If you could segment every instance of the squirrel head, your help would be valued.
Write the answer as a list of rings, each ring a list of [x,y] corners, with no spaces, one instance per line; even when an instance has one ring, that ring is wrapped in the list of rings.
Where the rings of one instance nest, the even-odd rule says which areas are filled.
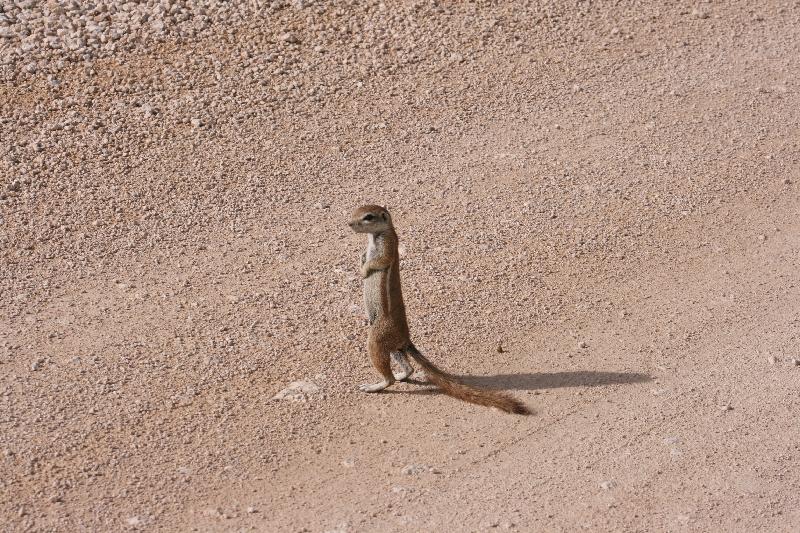
[[[356,233],[367,233],[378,234],[392,228],[392,222],[390,214],[385,208],[375,205],[366,205],[358,208],[354,211],[349,225]]]

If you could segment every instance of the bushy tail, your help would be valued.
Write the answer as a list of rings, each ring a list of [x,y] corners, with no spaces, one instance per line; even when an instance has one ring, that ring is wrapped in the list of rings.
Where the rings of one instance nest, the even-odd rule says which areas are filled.
[[[473,387],[462,382],[455,377],[437,368],[411,344],[405,351],[420,365],[425,372],[429,380],[446,394],[460,400],[479,405],[497,408],[509,413],[528,415],[532,413],[527,406],[509,394]]]

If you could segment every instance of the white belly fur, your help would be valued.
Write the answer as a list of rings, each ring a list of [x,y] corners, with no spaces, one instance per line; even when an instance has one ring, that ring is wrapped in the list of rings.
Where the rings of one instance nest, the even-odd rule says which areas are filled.
[[[364,307],[367,319],[371,324],[376,318],[380,309],[381,302],[380,297],[381,283],[384,272],[373,271],[363,282],[364,297]],[[366,261],[369,261],[379,255],[378,247],[373,234],[368,235],[368,242],[366,252]]]

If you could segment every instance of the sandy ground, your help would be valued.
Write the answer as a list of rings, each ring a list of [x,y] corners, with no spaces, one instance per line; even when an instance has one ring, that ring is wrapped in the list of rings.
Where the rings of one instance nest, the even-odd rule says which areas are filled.
[[[800,4],[770,2],[533,4],[373,3],[285,6],[232,26],[218,25],[193,38],[168,38],[48,70],[7,65],[0,95],[0,156],[0,523],[4,531],[575,531],[798,531],[800,521]],[[358,260],[364,241],[345,226],[352,207],[377,202],[391,209],[402,243],[404,287],[414,341],[434,362],[483,386],[511,390],[536,412],[523,418],[457,402],[421,384],[402,384],[378,396],[358,393],[357,384],[376,379],[365,352]],[[319,387],[296,400],[272,398],[296,380]]]

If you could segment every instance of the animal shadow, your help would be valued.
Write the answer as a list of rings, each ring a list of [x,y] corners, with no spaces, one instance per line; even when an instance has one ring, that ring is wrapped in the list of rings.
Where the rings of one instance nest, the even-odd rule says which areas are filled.
[[[571,371],[544,373],[501,374],[489,376],[458,376],[459,379],[466,383],[477,387],[493,389],[531,390],[571,387],[590,387],[641,383],[651,381],[651,376],[640,373],[592,371],[583,370],[579,371]]]
[[[453,377],[469,385],[486,389],[501,390],[534,390],[573,387],[590,387],[642,383],[651,381],[651,376],[640,373],[589,371],[568,371],[564,372],[507,374],[501,374],[488,376],[458,375],[453,375]],[[413,378],[405,381],[406,383],[426,387],[421,389],[397,391],[389,390],[383,392],[392,392],[418,394],[438,394],[439,390],[435,388],[428,388],[433,384]]]

